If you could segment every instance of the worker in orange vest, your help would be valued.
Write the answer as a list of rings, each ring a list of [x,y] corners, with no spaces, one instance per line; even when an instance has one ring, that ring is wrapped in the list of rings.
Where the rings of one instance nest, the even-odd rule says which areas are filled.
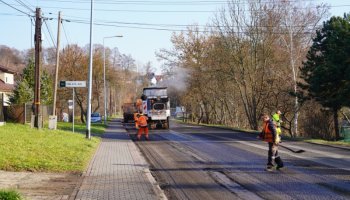
[[[137,140],[140,140],[141,139],[141,135],[143,131],[145,134],[146,141],[147,140],[149,140],[148,131],[149,133],[147,121],[148,119],[147,117],[141,114],[137,114],[137,117],[135,121],[138,125],[139,128],[137,134]]]
[[[135,127],[137,129],[139,129],[138,119],[139,113],[134,113],[134,117]]]
[[[269,150],[268,151],[268,161],[266,169],[268,171],[272,171],[274,166],[273,161],[274,159],[276,166],[277,164],[276,169],[280,169],[284,167],[283,161],[282,160],[278,154],[278,145],[280,141],[279,136],[277,133],[275,125],[268,115],[263,113],[262,117],[263,123],[263,129],[259,136],[261,139],[268,143]]]

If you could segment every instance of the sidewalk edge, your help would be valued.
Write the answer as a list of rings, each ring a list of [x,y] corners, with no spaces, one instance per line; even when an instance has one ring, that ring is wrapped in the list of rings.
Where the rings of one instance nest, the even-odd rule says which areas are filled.
[[[96,154],[102,143],[102,141],[100,141],[100,142],[94,153],[92,158],[89,162],[86,169],[81,175],[81,177],[73,191],[69,196],[68,200],[75,200],[82,185],[87,173],[89,170],[90,165],[95,159]]]

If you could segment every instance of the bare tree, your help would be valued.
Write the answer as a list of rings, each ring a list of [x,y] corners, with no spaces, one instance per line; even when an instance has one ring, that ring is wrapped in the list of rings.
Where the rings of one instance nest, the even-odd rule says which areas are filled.
[[[294,99],[294,108],[292,117],[293,123],[293,127],[289,127],[292,132],[291,136],[298,136],[298,119],[300,108],[298,96],[298,89],[297,85],[299,74],[299,67],[300,67],[312,40],[312,35],[315,34],[315,31],[318,27],[319,23],[327,14],[328,9],[325,5],[320,5],[316,7],[312,4],[308,4],[302,1],[281,1],[277,3],[278,9],[279,14],[275,11],[281,20],[279,25],[282,33],[280,36],[280,42],[288,56],[289,60],[289,66],[292,76],[292,80],[291,85],[293,89]]]

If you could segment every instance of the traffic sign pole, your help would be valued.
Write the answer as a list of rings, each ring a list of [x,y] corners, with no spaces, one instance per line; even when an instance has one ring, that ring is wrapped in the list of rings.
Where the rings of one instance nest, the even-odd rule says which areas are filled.
[[[74,133],[74,122],[75,118],[74,120],[75,110],[75,88],[80,87],[86,87],[86,81],[60,81],[60,87],[69,87],[73,89],[72,94],[72,100],[73,98],[72,103],[72,130]]]
[[[73,89],[73,99],[72,106],[73,104],[72,117],[72,129],[74,134],[74,123],[75,111],[74,113],[75,107],[75,102],[74,104],[75,100],[75,90],[74,92],[75,88],[71,88]]]

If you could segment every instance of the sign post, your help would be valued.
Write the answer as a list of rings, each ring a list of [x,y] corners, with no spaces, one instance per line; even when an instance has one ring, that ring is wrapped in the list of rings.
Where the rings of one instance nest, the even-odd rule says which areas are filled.
[[[75,101],[74,96],[74,88],[72,88],[73,90],[72,100],[68,100],[68,109],[71,110],[72,110],[72,129],[74,133],[74,99]]]
[[[72,101],[69,100],[68,102],[69,104],[69,109],[72,109],[72,130],[74,133],[74,119],[75,111],[74,113],[75,102],[74,104],[75,96],[75,88],[80,87],[80,88],[85,87],[86,87],[86,81],[60,81],[60,87],[68,87],[73,89],[72,97]]]

